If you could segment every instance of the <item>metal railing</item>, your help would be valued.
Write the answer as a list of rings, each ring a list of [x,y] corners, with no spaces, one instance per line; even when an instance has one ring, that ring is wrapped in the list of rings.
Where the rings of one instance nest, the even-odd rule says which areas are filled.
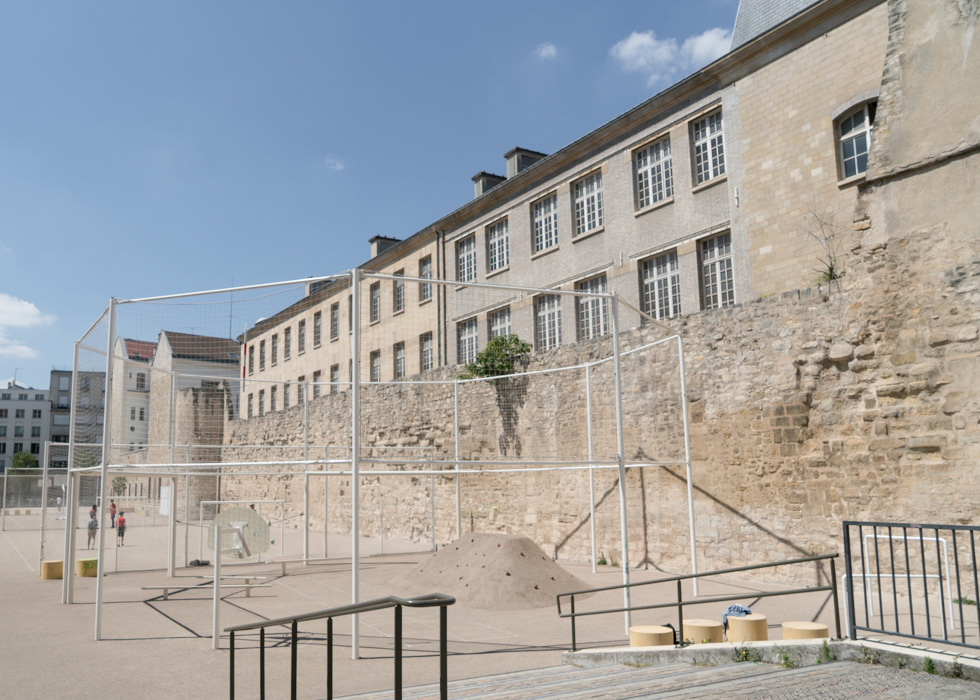
[[[764,564],[745,566],[663,578],[655,580],[595,588],[559,594],[557,598],[558,613],[560,618],[571,618],[572,651],[577,651],[576,628],[575,619],[580,617],[663,608],[677,608],[679,641],[683,646],[683,607],[690,605],[744,600],[748,597],[759,598],[829,591],[833,593],[834,615],[837,639],[841,637],[841,631],[835,563],[838,554],[813,556]],[[733,596],[710,596],[684,600],[682,590],[682,581],[802,563],[826,561],[830,564],[830,585],[780,591],[764,592],[752,591],[749,597],[746,593]],[[676,582],[676,600],[672,602],[580,612],[575,612],[575,596],[627,588],[634,588]],[[562,597],[569,597],[570,611],[563,614],[561,607]]]
[[[235,699],[235,633],[259,629],[259,674],[260,698],[265,699],[265,631],[267,627],[286,626],[290,628],[291,665],[290,672],[290,698],[294,700],[297,696],[298,670],[298,623],[327,619],[327,699],[333,699],[333,618],[390,608],[395,608],[394,655],[394,699],[402,699],[402,607],[440,607],[440,632],[439,649],[440,671],[440,697],[445,700],[448,696],[447,639],[447,607],[455,603],[455,598],[444,594],[433,593],[411,598],[391,596],[309,613],[230,627],[224,630],[230,634],[230,700]]]
[[[849,635],[856,640],[857,630],[980,649],[980,638],[977,631],[966,632],[976,615],[976,629],[980,631],[980,585],[978,581],[976,533],[980,533],[980,526],[845,521],[843,525],[845,565],[844,584]],[[859,624],[855,604],[863,600],[863,624]],[[856,579],[861,579],[861,587],[855,592]]]

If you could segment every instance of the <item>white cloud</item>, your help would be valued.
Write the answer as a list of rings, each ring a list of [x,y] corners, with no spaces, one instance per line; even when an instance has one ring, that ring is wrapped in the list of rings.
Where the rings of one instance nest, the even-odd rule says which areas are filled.
[[[730,31],[716,27],[688,38],[679,46],[675,38],[658,39],[653,30],[642,32],[633,32],[610,49],[610,55],[618,61],[624,71],[646,73],[648,85],[689,74],[728,52],[731,42]]]
[[[557,59],[558,55],[558,49],[553,43],[547,42],[538,46],[535,51],[535,55],[538,59],[546,61],[553,61]]]
[[[42,314],[34,304],[6,294],[0,293],[0,357],[29,358],[37,357],[38,353],[23,342],[9,337],[7,328],[25,328],[51,324],[56,317]]]
[[[325,164],[328,169],[335,171],[343,171],[345,168],[345,164],[341,160],[333,158],[327,157],[325,160]]]

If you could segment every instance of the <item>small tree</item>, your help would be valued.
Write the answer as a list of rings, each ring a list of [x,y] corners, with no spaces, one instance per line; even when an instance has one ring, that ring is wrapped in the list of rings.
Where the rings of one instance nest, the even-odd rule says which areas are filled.
[[[517,335],[511,334],[493,337],[484,349],[478,353],[474,361],[466,365],[466,372],[459,377],[466,379],[480,377],[495,377],[512,373],[516,362],[526,357],[530,352],[532,348],[531,344],[520,339]]]
[[[37,469],[39,465],[37,458],[32,454],[22,451],[13,455],[11,466],[11,472],[24,469]]]
[[[126,478],[121,476],[113,478],[111,485],[111,495],[118,497],[123,495],[126,485]]]

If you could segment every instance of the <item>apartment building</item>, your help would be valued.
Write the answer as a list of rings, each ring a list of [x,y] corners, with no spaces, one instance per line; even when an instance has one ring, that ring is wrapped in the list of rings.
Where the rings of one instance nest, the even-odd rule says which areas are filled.
[[[41,465],[45,457],[44,446],[50,435],[49,403],[47,391],[22,386],[13,381],[8,381],[6,388],[0,389],[0,472],[4,472],[11,466],[14,454],[23,452],[34,456]]]
[[[156,342],[122,338],[117,338],[114,348],[113,361],[112,405],[116,407],[113,413],[114,421],[110,426],[111,438],[110,442],[117,447],[128,446],[132,449],[138,449],[147,444],[149,436],[150,382],[149,368],[156,350]]]
[[[599,300],[548,293],[533,294],[473,286],[469,283],[568,291],[614,292],[646,316],[626,311],[619,320],[621,330],[655,319],[723,309],[764,296],[807,287],[842,273],[858,189],[866,170],[888,37],[888,5],[882,0],[747,0],[740,4],[731,52],[551,155],[519,147],[505,153],[505,176],[481,170],[474,178],[474,199],[403,241],[374,237],[371,260],[361,268],[392,275],[431,276],[457,284],[430,286],[432,304],[426,313],[405,313],[423,303],[419,284],[399,285],[398,280],[370,280],[362,304],[361,377],[375,381],[398,379],[432,367],[469,362],[494,334],[515,333],[541,351],[611,333],[610,308]],[[350,349],[343,327],[351,306],[347,281],[336,281],[248,331],[244,377],[280,384],[276,387],[245,382],[245,418],[284,408],[301,399],[300,384],[350,380]]]

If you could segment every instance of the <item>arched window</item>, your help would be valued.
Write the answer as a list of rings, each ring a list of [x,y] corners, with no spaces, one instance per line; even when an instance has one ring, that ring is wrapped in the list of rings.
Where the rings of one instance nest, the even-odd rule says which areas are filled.
[[[866,172],[876,108],[876,101],[867,102],[844,114],[836,123],[836,128],[838,144],[838,153],[841,178],[846,180]]]

